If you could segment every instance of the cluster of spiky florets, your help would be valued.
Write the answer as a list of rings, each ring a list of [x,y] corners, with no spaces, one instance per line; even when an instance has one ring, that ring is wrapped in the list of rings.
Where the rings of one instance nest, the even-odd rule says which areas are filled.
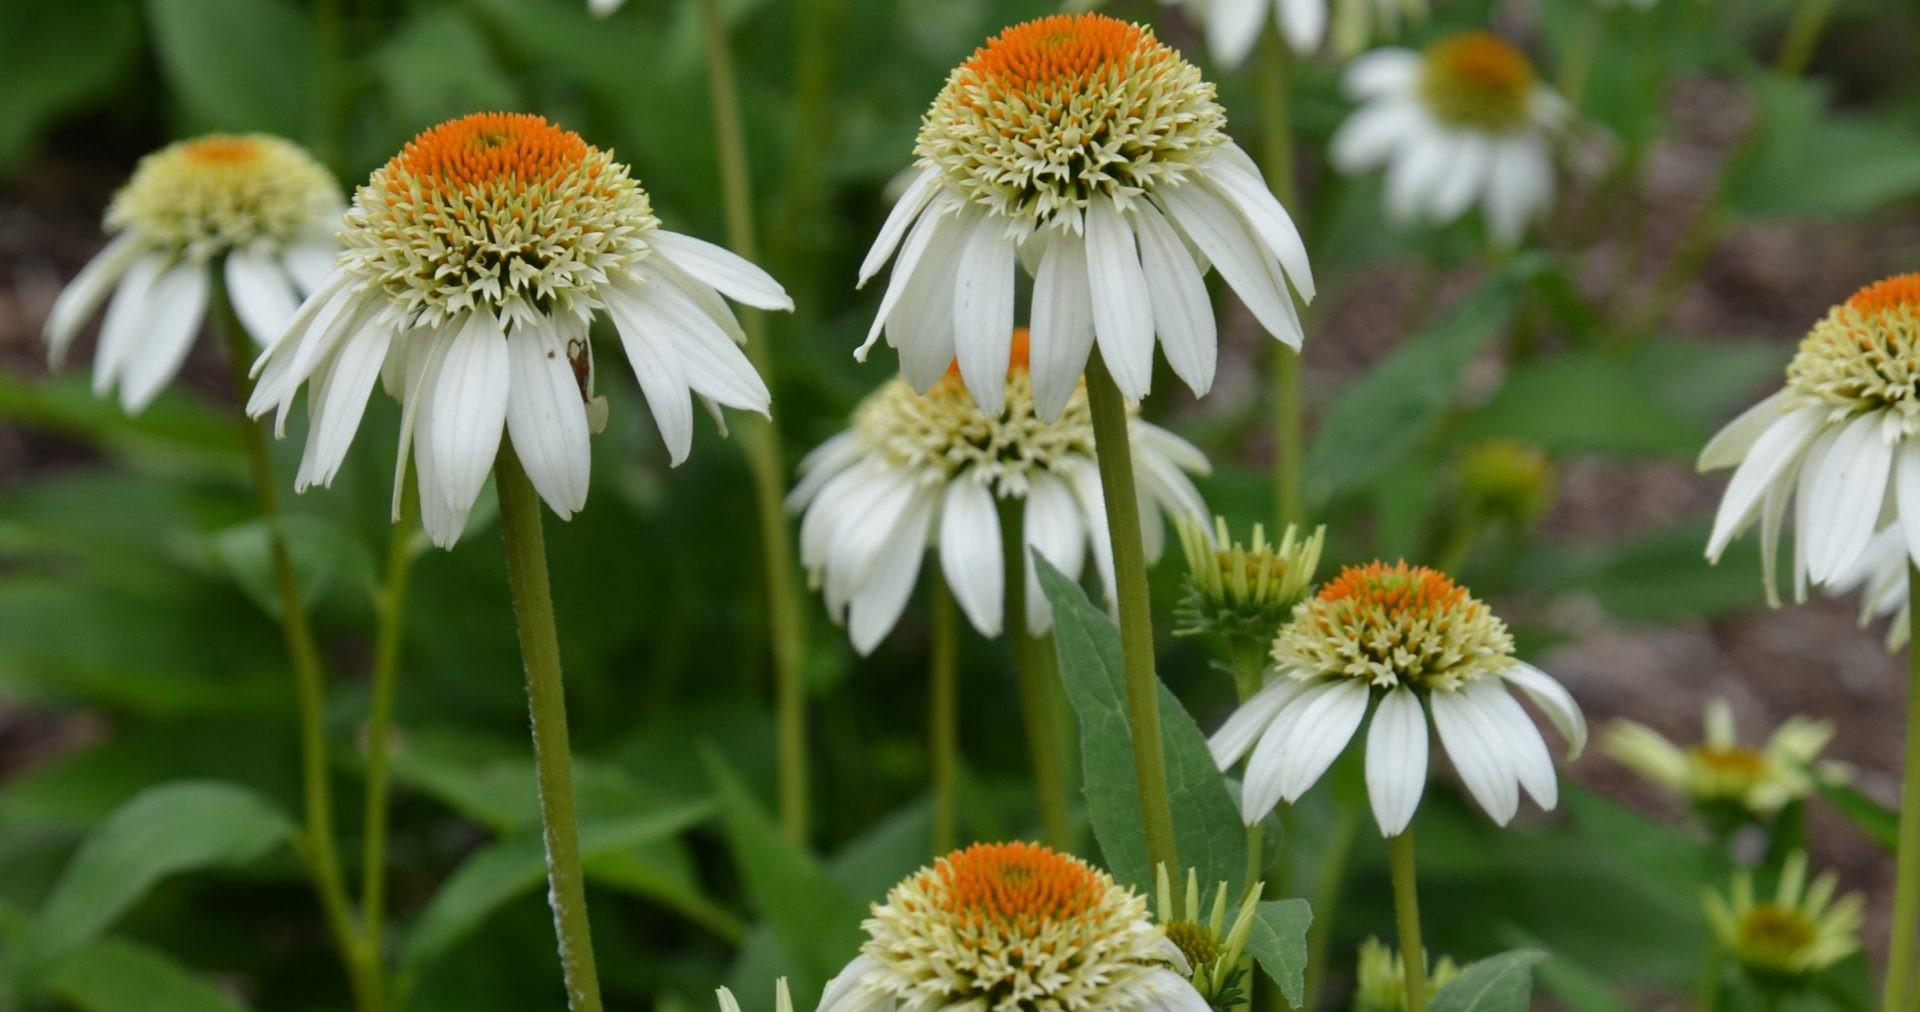
[[[1835,421],[1862,411],[1891,410],[1903,435],[1920,433],[1920,273],[1892,277],[1867,286],[1833,309],[1804,337],[1787,371],[1787,388],[1809,403],[1830,405]]]
[[[1298,677],[1340,676],[1363,679],[1375,686],[1392,689],[1397,683],[1424,689],[1452,690],[1505,669],[1512,663],[1514,644],[1505,624],[1484,604],[1444,574],[1429,568],[1377,562],[1360,567],[1347,567],[1314,597],[1297,605],[1291,621],[1279,631],[1271,653],[1282,670]]]
[[[300,147],[279,137],[257,135],[211,135],[172,144],[143,158],[129,180],[115,196],[105,216],[108,231],[134,230],[150,246],[177,251],[191,259],[204,260],[233,249],[265,244],[276,248],[312,234],[316,224],[339,212],[341,195],[329,172]]]

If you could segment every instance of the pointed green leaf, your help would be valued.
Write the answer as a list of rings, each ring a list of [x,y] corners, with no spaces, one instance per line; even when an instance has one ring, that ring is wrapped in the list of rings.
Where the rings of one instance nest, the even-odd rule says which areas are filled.
[[[1270,978],[1279,986],[1290,1004],[1296,1007],[1303,1001],[1304,975],[1307,959],[1307,934],[1312,922],[1312,912],[1303,898],[1261,902],[1246,947]]]
[[[1430,1005],[1430,1012],[1527,1012],[1531,1000],[1533,967],[1546,957],[1540,950],[1524,949],[1505,953],[1468,965],[1459,975],[1438,991]]]

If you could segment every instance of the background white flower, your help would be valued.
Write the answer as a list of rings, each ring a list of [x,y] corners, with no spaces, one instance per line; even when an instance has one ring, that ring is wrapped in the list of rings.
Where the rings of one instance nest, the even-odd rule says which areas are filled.
[[[57,298],[44,327],[50,363],[58,367],[85,322],[107,301],[94,367],[93,390],[102,397],[118,386],[121,406],[130,413],[140,413],[178,372],[204,319],[216,272],[244,328],[259,343],[275,338],[294,314],[300,295],[317,289],[333,265],[342,198],[329,172],[296,144],[269,135],[210,135],[176,143],[144,157],[106,212],[106,230],[114,236]]]
[[[1447,224],[1479,205],[1493,240],[1506,246],[1519,242],[1529,222],[1548,209],[1555,191],[1551,139],[1572,115],[1564,102],[1539,81],[1524,53],[1488,32],[1471,32],[1444,37],[1421,52],[1400,48],[1379,49],[1354,59],[1343,79],[1345,91],[1362,105],[1341,125],[1331,142],[1330,159],[1336,168],[1350,176],[1386,167],[1386,211],[1397,223]]]
[[[1375,704],[1366,746],[1366,781],[1375,818],[1385,836],[1396,836],[1408,827],[1424,789],[1429,755],[1428,716],[1468,791],[1497,823],[1504,825],[1516,814],[1521,789],[1548,810],[1557,803],[1557,774],[1540,733],[1507,688],[1510,683],[1537,704],[1570,743],[1570,758],[1577,757],[1587,739],[1584,715],[1565,689],[1544,672],[1516,658],[1505,625],[1482,603],[1437,570],[1376,562],[1346,569],[1314,597],[1302,602],[1275,639],[1267,686],[1244,703],[1209,741],[1215,760],[1224,771],[1251,751],[1241,791],[1242,817],[1252,825],[1282,800],[1295,801],[1329,768]]]
[[[1079,577],[1090,544],[1103,585],[1112,593],[1113,574],[1104,503],[1094,452],[1092,422],[1083,385],[1076,385],[1056,419],[1039,416],[1028,370],[1026,333],[1016,332],[1010,345],[1011,363],[999,390],[1004,411],[994,415],[982,410],[955,368],[922,396],[900,379],[890,380],[857,408],[851,427],[813,450],[801,463],[802,477],[787,499],[790,510],[802,511],[801,558],[837,621],[846,621],[855,649],[867,654],[891,630],[912,594],[927,546],[937,544],[944,578],[969,621],[984,635],[997,636],[1002,629],[1005,582],[1000,504],[1019,503],[1025,543],[1070,577]],[[1166,515],[1204,517],[1206,508],[1186,472],[1205,474],[1211,469],[1204,455],[1181,437],[1137,418],[1131,421],[1131,439],[1147,552],[1156,560],[1164,548]],[[1025,575],[1028,629],[1038,634],[1050,626],[1050,611],[1030,565]]]
[[[1203,280],[1207,264],[1216,268],[1266,330],[1296,348],[1302,332],[1288,282],[1308,301],[1314,292],[1304,243],[1253,163],[1224,133],[1225,114],[1200,72],[1144,28],[1095,13],[1041,18],[1005,29],[953,72],[923,120],[916,148],[920,172],[893,208],[859,271],[862,285],[893,258],[893,273],[866,341],[857,353],[862,359],[882,333],[900,353],[902,372],[917,391],[931,388],[953,359],[989,414],[1002,410],[998,381],[1006,371],[1014,322],[1016,264],[1033,273],[1032,326],[1034,395],[1042,418],[1057,416],[1073,392],[1094,346],[1126,399],[1135,403],[1150,391],[1156,335],[1174,372],[1198,395],[1210,390],[1217,362],[1217,326]]]
[[[451,547],[493,467],[503,431],[541,497],[564,520],[586,503],[591,434],[605,405],[593,395],[594,369],[587,324],[597,312],[611,317],[675,465],[690,452],[693,394],[718,418],[721,405],[766,414],[771,395],[740,348],[745,338],[722,296],[766,309],[791,309],[791,300],[765,272],[715,245],[661,229],[643,189],[611,155],[537,116],[477,113],[421,133],[360,189],[346,218],[342,262],[300,309],[292,323],[254,366],[258,380],[248,413],[275,412],[279,432],[302,384],[308,385],[309,432],[295,488],[329,484],[345,458],[376,377],[404,409],[393,500],[396,518],[410,450],[417,473],[423,524],[436,545]]]
[[[1427,8],[1426,0],[1167,0],[1186,8],[1201,22],[1212,58],[1229,69],[1240,66],[1251,54],[1269,23],[1276,26],[1292,50],[1303,55],[1317,51],[1330,34],[1337,51],[1348,56],[1364,47],[1373,36],[1395,34],[1403,23],[1424,18]]]

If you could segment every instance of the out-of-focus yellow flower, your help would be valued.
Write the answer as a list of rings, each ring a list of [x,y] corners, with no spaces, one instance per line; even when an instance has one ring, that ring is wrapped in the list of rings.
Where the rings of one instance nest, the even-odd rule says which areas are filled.
[[[1526,529],[1541,518],[1552,503],[1553,471],[1549,459],[1539,448],[1515,440],[1493,439],[1474,444],[1463,453],[1458,462],[1455,477],[1461,506],[1468,513],[1483,520]]]
[[[1833,902],[1838,877],[1830,870],[1806,884],[1807,856],[1797,851],[1786,860],[1772,901],[1756,901],[1750,870],[1743,869],[1734,876],[1730,898],[1709,890],[1704,899],[1705,912],[1720,945],[1748,970],[1769,977],[1799,978],[1816,973],[1857,951],[1864,904],[1862,893],[1852,893]]]
[[[1830,722],[1794,716],[1779,725],[1761,748],[1739,743],[1730,706],[1717,698],[1708,702],[1703,716],[1704,740],[1691,746],[1679,747],[1647,726],[1628,720],[1614,720],[1605,731],[1602,748],[1607,755],[1636,773],[1706,810],[1729,805],[1754,816],[1770,817],[1791,801],[1807,796],[1816,786],[1815,776],[1844,780],[1851,773],[1844,764],[1818,761],[1818,756],[1835,734]]]

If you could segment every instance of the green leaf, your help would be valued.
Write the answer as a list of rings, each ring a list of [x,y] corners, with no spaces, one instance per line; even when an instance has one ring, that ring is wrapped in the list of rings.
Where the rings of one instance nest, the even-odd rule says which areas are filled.
[[[1541,547],[1527,560],[1519,576],[1529,589],[1590,596],[1616,618],[1631,621],[1662,621],[1678,617],[1707,618],[1749,611],[1764,604],[1762,574],[1755,536],[1737,540],[1716,565],[1702,558],[1708,531],[1705,521],[1690,521],[1614,547],[1581,546],[1564,548]]]
[[[1247,944],[1247,949],[1273,981],[1279,986],[1290,1005],[1297,1007],[1303,999],[1305,966],[1307,961],[1307,934],[1313,919],[1308,903],[1303,898],[1261,902]]]
[[[735,865],[744,882],[746,894],[759,917],[770,926],[793,974],[792,989],[798,995],[814,995],[855,956],[864,937],[859,927],[867,909],[836,882],[811,854],[788,843],[717,755],[709,753],[710,773],[719,791],[722,819]]]
[[[1307,453],[1308,493],[1313,502],[1323,504],[1336,496],[1371,480],[1423,443],[1434,424],[1455,399],[1462,371],[1494,339],[1512,315],[1520,286],[1511,274],[1498,276],[1448,312],[1437,324],[1394,350],[1362,378],[1344,389],[1321,421]]]
[[[1897,847],[1899,811],[1882,804],[1850,784],[1833,782],[1819,776],[1816,771],[1809,771],[1825,799],[1846,818],[1889,853],[1893,853]]]
[[[182,472],[184,463],[195,465],[200,471],[222,471],[237,478],[241,475],[240,436],[231,419],[184,395],[167,391],[138,416],[129,416],[114,402],[93,396],[87,379],[76,376],[34,382],[0,371],[0,418],[80,438],[112,455],[169,472]]]
[[[104,932],[123,913],[165,877],[194,870],[245,866],[275,851],[295,837],[295,827],[273,804],[251,791],[211,780],[169,783],[145,791],[114,812],[85,839],[42,908],[21,956],[22,982],[31,987],[35,973]]]
[[[127,74],[139,35],[138,21],[130,7],[115,0],[77,0],[55,4],[21,2],[0,4],[0,93],[7,97],[0,105],[0,177],[5,177],[30,153],[41,132],[60,116],[106,91]]]
[[[78,948],[59,961],[46,980],[47,991],[81,1012],[244,1012],[247,1006],[163,953],[122,939],[106,938]]]
[[[537,888],[548,876],[542,827],[530,826],[481,849],[466,859],[435,894],[407,939],[401,958],[402,973],[416,975],[471,933],[504,904]],[[703,803],[681,806],[615,820],[587,823],[580,828],[580,852],[585,863],[671,837],[710,816],[713,806]]]
[[[1631,368],[1617,357],[1593,350],[1577,350],[1515,368],[1495,396],[1471,413],[1462,425],[1463,438],[1499,437],[1523,440],[1550,452],[1592,452],[1685,456],[1695,455],[1709,434],[1700,423],[1676,411]]]
[[[1881,117],[1832,110],[1825,86],[1768,75],[1758,81],[1755,90],[1763,131],[1733,198],[1738,212],[1755,217],[1860,216],[1920,194],[1920,133],[1913,128],[1911,116]]]
[[[336,520],[316,515],[287,513],[274,520],[254,520],[213,533],[205,542],[212,563],[236,582],[259,609],[278,620],[282,609],[271,555],[275,533],[284,544],[303,603],[310,607],[334,588],[344,586],[355,594],[373,595],[376,591],[375,566],[370,552],[352,530]]]
[[[1091,821],[1108,869],[1120,882],[1150,893],[1156,878],[1147,857],[1126,704],[1124,670],[1118,629],[1106,613],[1095,607],[1081,588],[1036,554],[1039,579],[1053,609],[1055,638],[1063,681],[1080,724],[1085,794]],[[1206,739],[1175,696],[1160,685],[1161,730],[1178,853],[1183,864],[1197,872],[1202,883],[1226,882],[1235,895],[1243,888],[1247,863],[1246,832],[1233,796],[1207,748]]]
[[[374,57],[374,69],[395,123],[407,132],[477,109],[514,109],[522,106],[511,76],[499,66],[485,36],[462,11],[450,7],[429,8],[407,21],[387,39]]]
[[[311,144],[317,137],[322,98],[313,24],[307,11],[284,0],[147,0],[146,7],[160,66],[172,96],[181,104],[190,132],[255,131],[274,133]]]
[[[1488,958],[1465,967],[1457,977],[1439,989],[1430,1005],[1430,1012],[1526,1012],[1530,1005],[1533,966],[1546,957],[1540,950],[1522,949]]]

